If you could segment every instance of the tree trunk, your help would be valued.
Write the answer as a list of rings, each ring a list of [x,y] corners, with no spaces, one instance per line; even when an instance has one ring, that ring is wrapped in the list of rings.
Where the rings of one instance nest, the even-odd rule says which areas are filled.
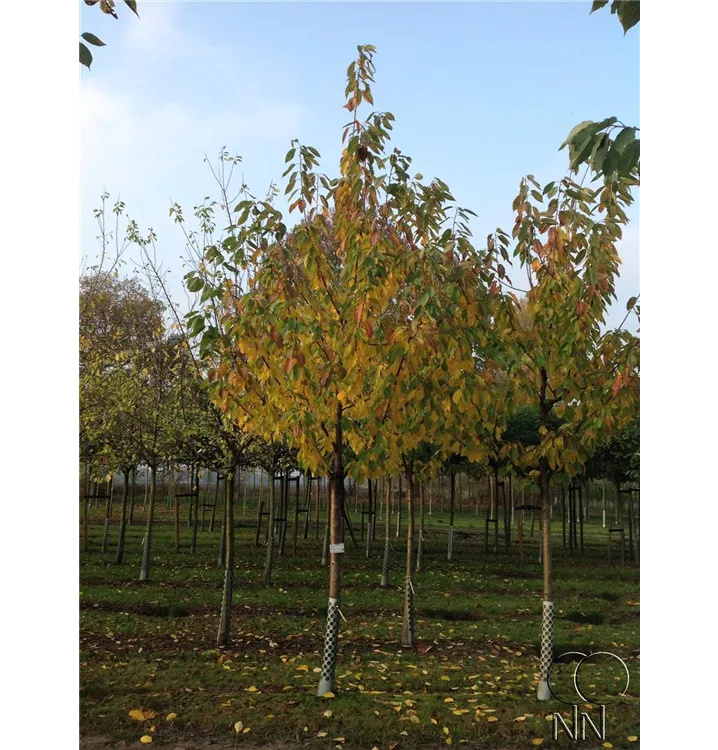
[[[102,548],[102,552],[103,554],[107,553],[108,549],[109,533],[109,528],[111,512],[111,496],[109,492],[106,501],[106,508],[103,531]]]
[[[425,482],[420,482],[419,487],[420,519],[419,520],[419,536],[417,552],[416,572],[423,572],[424,529],[425,513]]]
[[[386,487],[385,502],[385,541],[382,571],[381,587],[386,589],[389,585],[390,556],[391,548],[391,542],[390,538],[391,534],[391,490],[392,480],[389,476]]]
[[[542,551],[543,573],[543,606],[541,632],[540,671],[540,679],[538,687],[538,700],[550,700],[550,691],[548,685],[548,678],[553,656],[553,613],[554,607],[552,599],[552,576],[550,530],[550,469],[546,458],[541,458],[539,462],[540,476]]]
[[[455,492],[455,475],[453,469],[450,472],[450,507],[449,530],[449,534],[447,552],[447,560],[451,562],[453,550],[454,520]]]
[[[136,467],[133,467],[131,477],[131,494],[130,498],[129,519],[129,526],[133,525],[133,519],[135,502],[136,488]]]
[[[634,564],[637,562],[635,553],[634,542],[634,536],[633,529],[634,525],[633,510],[633,504],[632,491],[628,493],[628,526],[629,548],[629,556]]]
[[[89,517],[90,501],[89,497],[91,484],[88,480],[83,502],[82,533],[82,552],[88,552],[89,548]]]
[[[269,480],[268,485],[269,498],[267,548],[264,573],[264,582],[265,586],[270,586],[272,573],[274,552],[275,498],[275,480],[274,482],[275,469],[273,465],[268,473]]]
[[[148,466],[148,471],[151,471],[151,477],[149,491],[149,500],[146,530],[142,546],[142,561],[140,577],[140,581],[147,583],[150,579],[151,555],[152,527],[154,514],[156,487],[156,466]]]
[[[580,485],[576,491],[578,495],[578,506],[579,528],[579,545],[580,555],[583,556],[584,552],[584,512],[583,493],[583,489]]]
[[[175,552],[179,554],[180,548],[180,540],[179,536],[180,520],[180,499],[178,496],[177,489],[175,486],[174,493],[174,516],[173,520],[174,524],[174,540]]]
[[[215,497],[214,504],[212,507],[210,518],[209,531],[213,532],[214,525],[216,512],[216,508],[218,501],[219,497],[220,475],[218,471],[216,474],[215,493]]]
[[[373,504],[372,481],[370,478],[368,481],[368,511],[366,515],[367,521],[367,531],[365,551],[365,559],[369,559],[370,555],[372,536],[372,520]]]
[[[320,697],[326,693],[334,691],[337,648],[339,630],[341,579],[341,553],[331,547],[330,559],[329,594],[327,616],[327,621],[321,677],[317,692]],[[339,545],[342,541],[342,517],[340,505],[342,494],[344,478],[342,458],[343,437],[342,430],[342,404],[337,402],[335,430],[333,492],[330,493],[331,545]]]
[[[233,500],[232,495],[233,473],[225,474],[223,527],[225,536],[225,556],[224,563],[225,571],[221,610],[217,641],[218,647],[225,647],[229,645],[232,604],[234,559],[234,545]]]
[[[407,538],[405,584],[404,611],[402,629],[402,647],[414,647],[414,599],[413,576],[413,552],[414,530],[414,499],[416,491],[412,466],[410,463],[406,470],[407,492]]]
[[[223,495],[222,519],[218,557],[218,567],[226,569],[226,551],[227,521],[228,513],[227,508],[228,496],[232,505],[233,478],[228,480],[225,476],[225,484],[229,483],[229,492],[226,485]]]
[[[402,511],[402,478],[400,473],[398,480],[398,489],[397,512],[396,535],[396,539],[400,538],[401,525]]]
[[[129,470],[123,470],[123,485],[121,513],[118,542],[115,563],[120,566],[123,561],[124,547],[127,516],[127,509],[129,490],[129,480],[130,474]]]
[[[191,552],[192,555],[196,554],[197,539],[197,535],[199,523],[199,478],[197,473],[196,495],[190,499],[194,506],[193,521],[192,529]]]

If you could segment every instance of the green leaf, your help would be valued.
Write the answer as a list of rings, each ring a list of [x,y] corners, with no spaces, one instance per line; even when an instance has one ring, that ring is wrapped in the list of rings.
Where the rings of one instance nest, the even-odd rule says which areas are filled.
[[[95,46],[106,46],[104,42],[101,41],[98,37],[91,33],[86,32],[81,34],[82,38],[89,43]]]
[[[594,0],[590,13],[591,14],[597,10],[601,9],[602,8],[606,5],[608,4],[608,0]]]
[[[578,134],[586,128],[594,124],[593,121],[587,120],[589,121],[583,121],[576,125],[569,133],[564,142],[560,146],[559,150],[561,150],[566,146],[570,144]]]
[[[186,284],[188,291],[194,293],[198,292],[204,287],[204,282],[199,276],[195,276],[188,279]]]
[[[126,5],[127,5],[135,14],[139,19],[139,15],[137,9],[137,4],[136,0],[124,0]]]
[[[92,61],[92,55],[86,45],[80,42],[79,59],[80,63],[90,69]]]
[[[621,154],[626,146],[630,143],[635,140],[635,127],[625,127],[619,133],[614,142],[614,148],[616,148],[617,154]]]
[[[630,310],[634,307],[636,303],[638,298],[634,296],[629,299],[626,306],[626,310]]]
[[[611,142],[610,138],[606,132],[601,137],[600,141],[592,157],[592,165],[595,172],[600,173]]]
[[[637,24],[640,20],[640,4],[639,0],[623,0],[618,3],[617,14],[620,22],[624,30],[624,36],[628,30]]]

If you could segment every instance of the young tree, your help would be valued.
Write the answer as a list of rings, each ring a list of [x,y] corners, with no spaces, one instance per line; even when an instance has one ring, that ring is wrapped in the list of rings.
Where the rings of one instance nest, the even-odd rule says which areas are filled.
[[[347,470],[357,479],[400,469],[418,443],[448,415],[478,408],[464,389],[435,389],[433,385],[463,381],[474,366],[469,330],[484,318],[466,300],[478,300],[484,270],[467,239],[466,212],[449,205],[453,200],[446,185],[438,179],[427,185],[408,175],[409,159],[396,150],[385,153],[393,116],[374,112],[362,123],[356,113],[361,102],[372,104],[373,47],[366,45],[349,69],[346,107],[354,117],[344,131],[345,146],[337,180],[315,173],[318,151],[295,143],[287,155],[290,210],[302,213],[301,223],[290,233],[271,201],[240,200],[223,242],[205,246],[201,267],[187,275],[189,291],[201,292],[206,305],[190,317],[190,326],[203,333],[203,342],[217,353],[220,363],[210,374],[216,404],[247,430],[269,442],[288,436],[298,453],[299,463],[315,475],[331,473],[329,606],[320,695],[333,689],[339,618],[341,578],[343,484]],[[348,444],[356,455],[345,467],[343,447]],[[428,377],[433,388],[421,390],[415,380]],[[480,452],[479,442],[470,436],[467,449]],[[446,439],[439,449],[450,449],[455,439]],[[247,276],[245,293],[237,280]],[[182,222],[180,209],[172,210]]]
[[[506,455],[516,463],[523,448],[522,460],[539,483],[543,523],[542,555],[544,571],[541,664],[538,699],[549,699],[547,678],[552,658],[553,622],[549,488],[552,474],[559,471],[571,476],[580,473],[595,444],[628,419],[638,394],[638,338],[622,329],[601,331],[608,305],[615,298],[614,285],[620,262],[615,245],[627,220],[624,208],[632,202],[631,189],[637,183],[635,176],[620,179],[595,190],[583,187],[569,178],[542,187],[530,176],[523,180],[513,207],[517,215],[512,235],[516,240],[514,254],[527,272],[530,290],[523,301],[513,291],[500,294],[502,304],[497,313],[496,324],[506,348],[514,404],[533,404],[538,407],[540,443],[534,446],[506,445]],[[499,229],[495,242],[504,259],[508,259],[508,236]],[[551,422],[552,413],[561,420],[560,426]],[[629,313],[635,303],[634,298],[628,302]]]

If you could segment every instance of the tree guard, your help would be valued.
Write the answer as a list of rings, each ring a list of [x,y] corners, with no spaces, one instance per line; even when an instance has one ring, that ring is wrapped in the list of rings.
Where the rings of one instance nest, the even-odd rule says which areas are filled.
[[[543,606],[541,632],[540,669],[540,676],[537,696],[538,700],[545,701],[550,699],[551,695],[548,683],[548,677],[552,662],[553,648],[554,606],[552,601],[543,601]]]
[[[328,603],[327,622],[324,651],[322,661],[322,668],[320,682],[318,687],[317,694],[320,697],[329,692],[333,692],[334,688],[336,663],[339,628],[340,606],[340,600],[337,598],[329,598]]]
[[[384,588],[389,587],[390,554],[391,548],[391,542],[389,537],[385,537],[385,542],[383,559],[381,587]]]
[[[147,531],[143,537],[142,542],[142,563],[141,568],[140,581],[145,582],[149,580],[150,562],[151,538],[151,532]]]

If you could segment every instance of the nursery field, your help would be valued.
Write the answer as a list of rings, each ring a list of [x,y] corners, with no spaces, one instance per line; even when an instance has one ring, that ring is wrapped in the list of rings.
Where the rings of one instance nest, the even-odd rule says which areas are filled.
[[[380,520],[368,560],[353,516],[357,547],[346,534],[336,690],[332,697],[316,697],[326,622],[328,568],[320,565],[322,541],[313,524],[293,555],[291,540],[275,563],[271,588],[263,585],[264,546],[255,547],[256,511],[236,509],[236,556],[230,648],[216,648],[224,571],[218,565],[220,531],[198,531],[196,554],[190,554],[191,529],[182,516],[180,553],[175,553],[171,510],[162,504],[155,513],[151,581],[139,582],[143,521],[139,506],[127,531],[124,565],[115,566],[116,520],[110,527],[108,554],[101,554],[104,509],[92,510],[88,551],[80,556],[80,649],[81,725],[86,747],[137,746],[150,743],[187,748],[209,744],[255,747],[370,748],[433,747],[462,744],[487,748],[574,747],[561,728],[558,741],[552,739],[553,711],[570,719],[570,707],[555,700],[537,702],[542,575],[538,555],[538,528],[532,538],[525,521],[525,561],[521,565],[515,538],[509,551],[485,551],[483,513],[457,512],[452,560],[446,560],[448,514],[435,513],[425,521],[424,571],[414,576],[417,644],[411,649],[401,647],[405,535],[393,541],[390,587],[380,588],[384,531]],[[572,555],[562,545],[561,520],[552,521],[555,608],[554,653],[610,651],[623,659],[631,672],[627,694],[606,707],[606,745],[588,735],[583,747],[637,747],[639,714],[639,573],[634,566],[607,565],[607,532],[595,517],[584,522],[585,553]]]

